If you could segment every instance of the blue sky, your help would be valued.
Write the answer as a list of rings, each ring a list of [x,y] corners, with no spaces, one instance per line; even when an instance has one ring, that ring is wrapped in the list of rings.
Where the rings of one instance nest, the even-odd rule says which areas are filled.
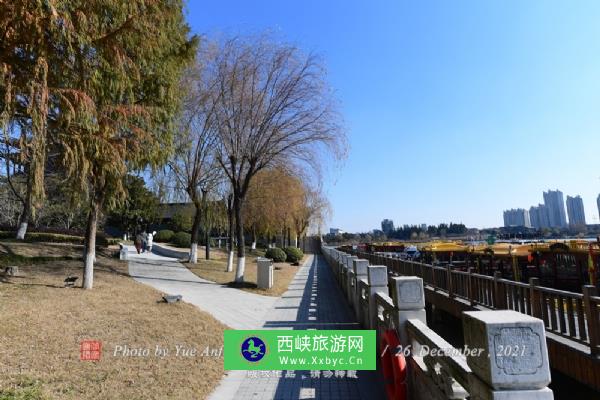
[[[321,55],[329,71],[328,79],[341,102],[350,144],[349,157],[342,169],[331,172],[325,187],[334,211],[329,225],[351,231],[367,231],[378,227],[382,218],[391,218],[397,224],[461,222],[473,227],[501,226],[503,208],[525,207],[542,202],[542,191],[559,188],[566,195],[582,195],[588,223],[599,223],[596,201],[600,186],[600,2],[506,1],[229,1],[189,2],[188,19],[194,31],[201,34],[252,33],[270,29],[282,38]]]

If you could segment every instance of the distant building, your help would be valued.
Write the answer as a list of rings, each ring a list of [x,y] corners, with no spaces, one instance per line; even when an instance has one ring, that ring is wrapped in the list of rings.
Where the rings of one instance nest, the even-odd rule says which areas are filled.
[[[543,193],[544,203],[548,209],[549,222],[551,227],[556,227],[563,228],[567,227],[567,223],[565,209],[563,194],[560,190],[553,191],[549,190],[549,191]]]
[[[539,206],[533,206],[529,209],[530,221],[532,227],[538,229],[542,229],[551,227],[550,226],[549,218],[548,214],[548,210],[546,206],[542,204],[537,205]]]
[[[341,235],[346,232],[338,228],[330,228],[330,234],[333,235]]]
[[[384,219],[381,223],[381,228],[383,232],[387,235],[393,231],[394,231],[394,225],[393,220],[388,219]]]
[[[504,227],[531,227],[529,212],[524,209],[512,209],[510,210],[505,210],[503,215],[504,217]]]
[[[566,201],[567,211],[569,223],[570,226],[577,226],[586,224],[585,218],[584,207],[582,199],[579,195],[575,196],[576,197],[567,196]]]

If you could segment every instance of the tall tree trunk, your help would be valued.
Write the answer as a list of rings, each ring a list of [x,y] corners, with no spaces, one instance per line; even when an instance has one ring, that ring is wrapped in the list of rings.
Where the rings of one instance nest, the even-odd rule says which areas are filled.
[[[195,264],[197,263],[198,249],[199,236],[199,232],[201,221],[201,207],[200,202],[194,201],[195,211],[192,229],[191,240],[191,246],[189,258],[189,262]]]
[[[31,203],[31,199],[30,195],[27,195],[27,200],[23,207],[23,210],[20,216],[19,221],[19,225],[16,237],[17,240],[24,240],[27,230],[29,221],[31,217],[32,212]]]
[[[257,241],[256,228],[254,224],[252,227],[252,241],[251,250],[255,250],[256,248]]]
[[[84,289],[91,289],[93,286],[94,269],[95,255],[96,240],[97,222],[99,205],[96,199],[92,199],[90,209],[88,214],[88,218],[86,230],[85,241],[84,269],[83,286]]]
[[[23,210],[20,216],[19,221],[19,225],[16,237],[17,240],[24,240],[28,227],[29,222],[33,213],[32,212],[32,187],[31,178],[28,173],[27,184],[27,192],[25,193],[25,197],[23,205]]]
[[[244,282],[245,262],[245,244],[243,226],[243,221],[242,204],[243,200],[237,193],[234,197],[233,202],[235,217],[235,225],[237,240],[237,266],[235,276],[235,282]]]
[[[208,260],[210,259],[210,229],[207,227],[205,230],[205,259]]]
[[[232,195],[230,194],[227,200],[227,206],[228,228],[228,234],[229,238],[228,242],[228,260],[226,272],[233,272],[234,244],[234,220],[232,199]]]

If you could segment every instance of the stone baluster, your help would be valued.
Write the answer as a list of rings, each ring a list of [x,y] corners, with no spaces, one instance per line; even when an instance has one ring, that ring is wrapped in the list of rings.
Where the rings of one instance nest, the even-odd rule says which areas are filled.
[[[388,295],[388,282],[387,267],[382,265],[378,265],[374,266],[368,266],[367,271],[369,290],[369,325],[368,329],[372,329],[377,330],[377,306],[375,300],[375,293],[382,292]]]
[[[426,324],[425,298],[424,294],[423,281],[421,278],[413,276],[403,276],[399,277],[392,277],[389,282],[390,290],[390,295],[395,307],[394,313],[392,319],[399,335],[401,345],[405,346],[410,344],[406,327],[406,321],[409,319],[417,319]]]

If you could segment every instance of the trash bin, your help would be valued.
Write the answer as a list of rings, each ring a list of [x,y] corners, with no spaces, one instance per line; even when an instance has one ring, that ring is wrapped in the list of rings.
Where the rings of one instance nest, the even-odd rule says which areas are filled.
[[[257,260],[257,284],[258,288],[267,289],[272,288],[273,284],[273,264],[271,259],[259,257]]]

